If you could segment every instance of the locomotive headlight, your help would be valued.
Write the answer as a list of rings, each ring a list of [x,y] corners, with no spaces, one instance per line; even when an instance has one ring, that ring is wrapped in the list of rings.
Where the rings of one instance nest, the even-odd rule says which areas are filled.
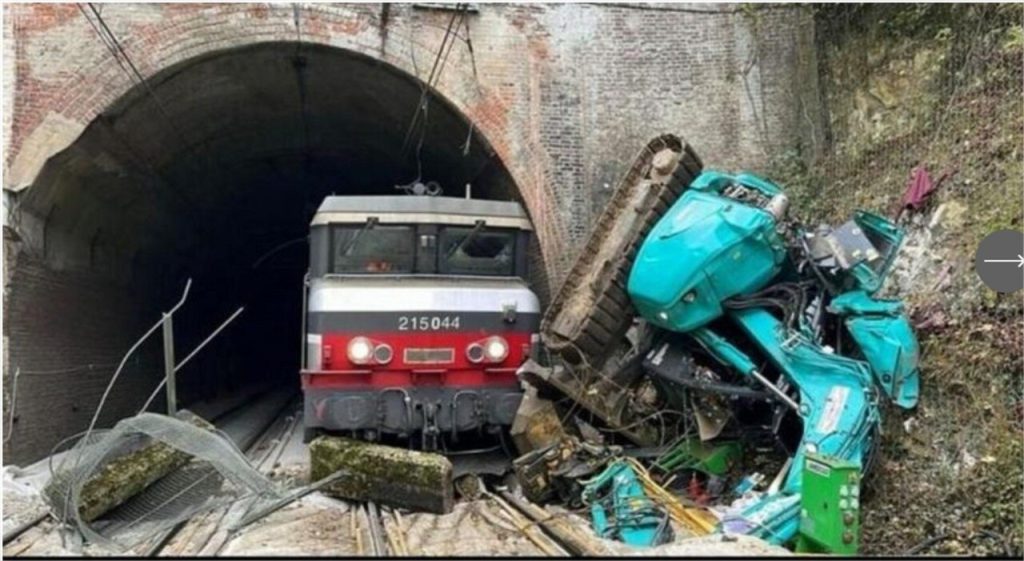
[[[374,361],[379,364],[386,364],[390,362],[393,356],[392,348],[388,345],[383,343],[376,346],[373,353]]]
[[[508,344],[502,337],[495,336],[488,339],[484,345],[484,354],[489,361],[496,362],[501,362],[508,356],[509,348]]]
[[[481,362],[484,358],[485,354],[484,347],[478,343],[471,343],[466,350],[466,354],[467,358],[470,362],[477,363]]]
[[[366,337],[356,337],[349,341],[347,348],[347,355],[350,361],[356,364],[365,364],[369,362],[373,354],[374,350],[372,343]]]

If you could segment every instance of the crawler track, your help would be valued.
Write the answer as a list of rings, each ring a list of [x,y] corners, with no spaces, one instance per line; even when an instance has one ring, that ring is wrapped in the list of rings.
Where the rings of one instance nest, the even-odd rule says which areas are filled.
[[[546,312],[541,323],[541,337],[545,347],[562,360],[552,368],[527,363],[522,375],[533,383],[554,387],[639,446],[653,446],[664,437],[647,414],[636,411],[629,388],[636,379],[637,368],[625,367],[631,348],[625,337],[636,315],[626,288],[632,265],[641,244],[656,223],[676,201],[702,170],[702,163],[690,146],[677,136],[666,134],[651,140],[638,155],[607,204],[586,244]]]
[[[702,170],[702,163],[690,146],[677,136],[666,134],[651,140],[640,153],[617,187],[587,242],[544,316],[541,329],[545,344],[551,349],[560,352],[567,361],[578,363],[582,359],[597,368],[626,331],[636,315],[626,291],[626,282],[639,245],[653,226]]]

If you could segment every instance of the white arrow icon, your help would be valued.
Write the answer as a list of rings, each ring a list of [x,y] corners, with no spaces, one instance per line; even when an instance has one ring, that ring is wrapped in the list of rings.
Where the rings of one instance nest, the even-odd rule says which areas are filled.
[[[1018,255],[1018,259],[985,259],[984,262],[989,262],[1012,263],[1017,263],[1018,268],[1024,268],[1024,255]]]

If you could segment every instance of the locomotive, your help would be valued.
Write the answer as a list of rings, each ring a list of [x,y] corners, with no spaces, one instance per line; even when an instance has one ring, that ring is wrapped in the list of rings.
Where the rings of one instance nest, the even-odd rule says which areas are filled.
[[[500,439],[514,418],[523,394],[515,371],[529,354],[531,340],[540,323],[539,300],[527,285],[527,251],[533,229],[522,206],[515,202],[435,196],[327,196],[312,219],[310,234],[310,266],[305,280],[301,382],[304,399],[305,442],[326,431],[371,441],[405,444],[427,450],[445,451],[482,440]]]

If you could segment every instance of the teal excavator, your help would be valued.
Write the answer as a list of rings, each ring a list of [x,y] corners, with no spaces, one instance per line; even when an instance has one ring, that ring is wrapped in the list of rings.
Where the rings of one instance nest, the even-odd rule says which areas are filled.
[[[590,240],[543,319],[541,337],[549,359],[529,362],[522,371],[538,383],[559,389],[638,446],[653,446],[666,439],[665,412],[693,412],[702,438],[711,440],[730,425],[768,427],[787,448],[788,458],[772,485],[764,491],[748,492],[721,510],[717,531],[754,535],[776,544],[796,544],[803,551],[851,552],[856,550],[860,476],[870,467],[880,430],[880,405],[886,399],[905,409],[915,407],[919,394],[918,344],[900,301],[877,297],[904,235],[895,224],[877,215],[859,211],[843,225],[807,227],[789,215],[789,200],[781,187],[754,174],[729,174],[706,170],[688,145],[674,135],[663,135],[647,145],[614,194]],[[812,518],[808,513],[835,498],[834,516]],[[833,489],[826,486],[831,465],[845,474]],[[809,475],[823,477],[805,491]],[[654,385],[656,397],[641,389]]]

